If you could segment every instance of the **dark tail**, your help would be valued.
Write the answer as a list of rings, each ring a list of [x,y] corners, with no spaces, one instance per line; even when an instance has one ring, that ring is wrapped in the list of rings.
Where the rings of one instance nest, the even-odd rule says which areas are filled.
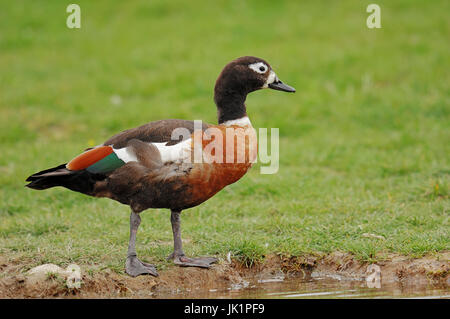
[[[26,180],[30,184],[24,185],[27,187],[38,190],[48,189],[57,186],[61,186],[69,189],[75,191],[89,195],[93,195],[94,185],[97,181],[104,179],[105,175],[91,173],[85,170],[73,171],[67,169],[65,163],[56,167],[41,171],[30,176]]]

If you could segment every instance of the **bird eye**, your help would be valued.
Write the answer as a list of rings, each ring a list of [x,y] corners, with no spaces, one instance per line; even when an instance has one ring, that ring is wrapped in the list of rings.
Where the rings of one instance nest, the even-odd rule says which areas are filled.
[[[268,66],[262,62],[258,62],[249,65],[249,68],[258,73],[261,74],[265,73],[268,69]]]

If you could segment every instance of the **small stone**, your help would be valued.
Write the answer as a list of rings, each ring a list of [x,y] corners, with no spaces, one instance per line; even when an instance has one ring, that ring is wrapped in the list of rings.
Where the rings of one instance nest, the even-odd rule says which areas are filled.
[[[71,264],[65,269],[53,264],[44,264],[39,266],[38,266],[31,269],[27,272],[26,283],[31,285],[46,281],[51,273],[52,274],[59,276],[65,279],[68,288],[74,288],[79,289],[81,286],[81,270],[79,266],[75,264]]]

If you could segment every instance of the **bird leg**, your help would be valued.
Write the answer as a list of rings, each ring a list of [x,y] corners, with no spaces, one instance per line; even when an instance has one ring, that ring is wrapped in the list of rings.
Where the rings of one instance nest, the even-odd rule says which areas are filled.
[[[174,252],[167,258],[172,260],[176,265],[188,267],[189,266],[193,267],[210,268],[211,264],[217,262],[217,258],[209,257],[189,258],[185,256],[182,248],[181,231],[181,226],[180,217],[181,211],[177,211],[171,210],[171,221],[173,233],[174,241]]]
[[[133,277],[145,274],[149,274],[154,276],[158,276],[156,269],[153,265],[140,261],[137,257],[135,246],[136,242],[136,237],[137,231],[141,221],[139,214],[132,211],[130,217],[130,236],[126,264],[126,273]]]

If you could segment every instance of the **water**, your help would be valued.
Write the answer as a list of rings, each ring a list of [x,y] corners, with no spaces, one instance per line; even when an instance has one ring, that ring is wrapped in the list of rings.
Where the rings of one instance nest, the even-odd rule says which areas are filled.
[[[222,298],[250,299],[255,298],[261,299],[276,298],[290,299],[303,298],[311,299],[324,298],[331,299],[366,298],[415,298],[438,299],[450,299],[450,290],[447,284],[437,285],[427,284],[415,285],[411,283],[405,285],[399,282],[385,284],[381,282],[378,288],[369,288],[375,286],[362,279],[360,280],[340,278],[331,278],[328,276],[318,276],[306,278],[308,279],[275,277],[260,279],[254,279],[237,284],[221,287],[212,287],[209,289],[194,289],[168,293],[162,295],[159,293],[153,297],[162,298],[209,298],[213,299]]]

